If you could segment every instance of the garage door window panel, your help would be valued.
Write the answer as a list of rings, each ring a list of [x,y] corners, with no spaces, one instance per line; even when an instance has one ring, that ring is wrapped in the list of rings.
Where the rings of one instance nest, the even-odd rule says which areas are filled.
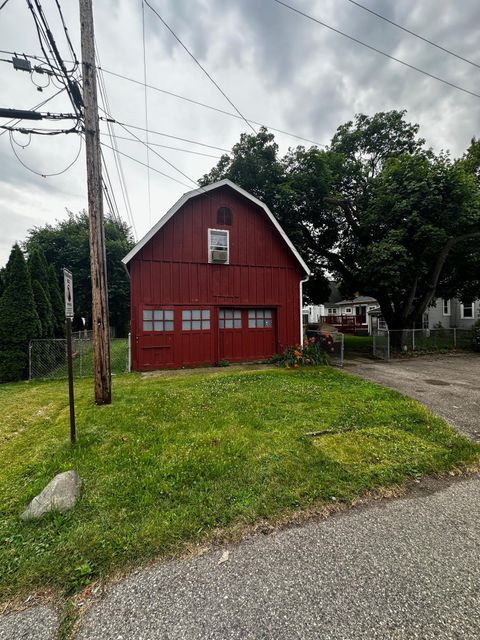
[[[142,317],[143,321],[143,332],[148,333],[152,332],[156,333],[161,332],[172,332],[174,329],[174,314],[173,310],[159,309],[144,309]]]
[[[272,311],[269,309],[250,309],[248,312],[248,328],[272,328]]]

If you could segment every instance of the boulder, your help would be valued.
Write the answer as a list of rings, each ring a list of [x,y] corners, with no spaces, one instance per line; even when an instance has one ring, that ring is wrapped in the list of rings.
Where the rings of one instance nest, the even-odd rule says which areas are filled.
[[[55,510],[64,513],[74,506],[80,494],[81,483],[81,479],[76,471],[70,470],[59,474],[54,477],[42,491],[41,493],[34,497],[20,517],[24,520],[39,518],[45,514]]]

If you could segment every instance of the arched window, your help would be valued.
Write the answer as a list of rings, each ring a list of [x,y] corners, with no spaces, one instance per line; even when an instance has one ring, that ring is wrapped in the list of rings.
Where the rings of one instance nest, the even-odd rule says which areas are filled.
[[[224,225],[232,225],[232,213],[230,208],[222,206],[217,211],[217,224]]]

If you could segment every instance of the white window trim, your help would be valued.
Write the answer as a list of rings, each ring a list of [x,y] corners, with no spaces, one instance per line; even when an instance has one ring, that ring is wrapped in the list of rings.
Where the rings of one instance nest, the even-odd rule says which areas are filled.
[[[442,312],[443,316],[448,317],[446,316],[451,316],[451,300],[449,299],[442,299]],[[445,302],[447,302],[447,312],[445,312]]]
[[[476,319],[475,318],[475,303],[473,300],[471,303],[472,315],[470,316],[465,316],[464,313],[464,305],[465,304],[461,303],[461,319],[472,320]]]
[[[211,233],[216,232],[224,234],[225,232],[227,235],[227,260],[224,264],[229,264],[230,253],[229,240],[229,236],[230,230],[226,229],[222,229],[208,228],[208,263],[213,264],[219,264],[221,263],[216,263],[211,260]]]

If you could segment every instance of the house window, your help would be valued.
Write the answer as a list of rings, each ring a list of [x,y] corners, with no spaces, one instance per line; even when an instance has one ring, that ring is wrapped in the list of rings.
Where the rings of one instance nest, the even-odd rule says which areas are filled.
[[[248,311],[248,328],[272,328],[272,311],[268,309],[252,309]]]
[[[173,310],[153,309],[143,309],[143,332],[153,332],[174,331],[174,314]]]
[[[182,310],[182,331],[198,330],[206,331],[210,330],[210,310],[206,309],[207,310]]]
[[[450,316],[451,314],[451,308],[450,299],[444,299],[442,300],[443,310],[443,316]]]
[[[327,310],[328,315],[334,315],[335,313],[335,308],[328,308],[328,312]]]
[[[461,303],[461,315],[462,319],[469,319],[474,318],[474,303],[472,302]]]
[[[422,328],[425,329],[429,329],[429,315],[428,313],[424,313],[423,315],[422,324]]]
[[[224,230],[208,229],[208,239],[209,261],[211,263],[228,264],[229,258],[229,231]]]
[[[345,307],[345,312],[346,314],[350,314],[352,313],[352,309],[351,307],[347,307],[346,309]]]
[[[219,329],[231,329],[233,328],[238,329],[242,329],[242,319],[241,310],[237,309],[220,309],[219,312]]]
[[[224,225],[232,225],[232,213],[230,208],[223,206],[217,210],[217,224]]]

